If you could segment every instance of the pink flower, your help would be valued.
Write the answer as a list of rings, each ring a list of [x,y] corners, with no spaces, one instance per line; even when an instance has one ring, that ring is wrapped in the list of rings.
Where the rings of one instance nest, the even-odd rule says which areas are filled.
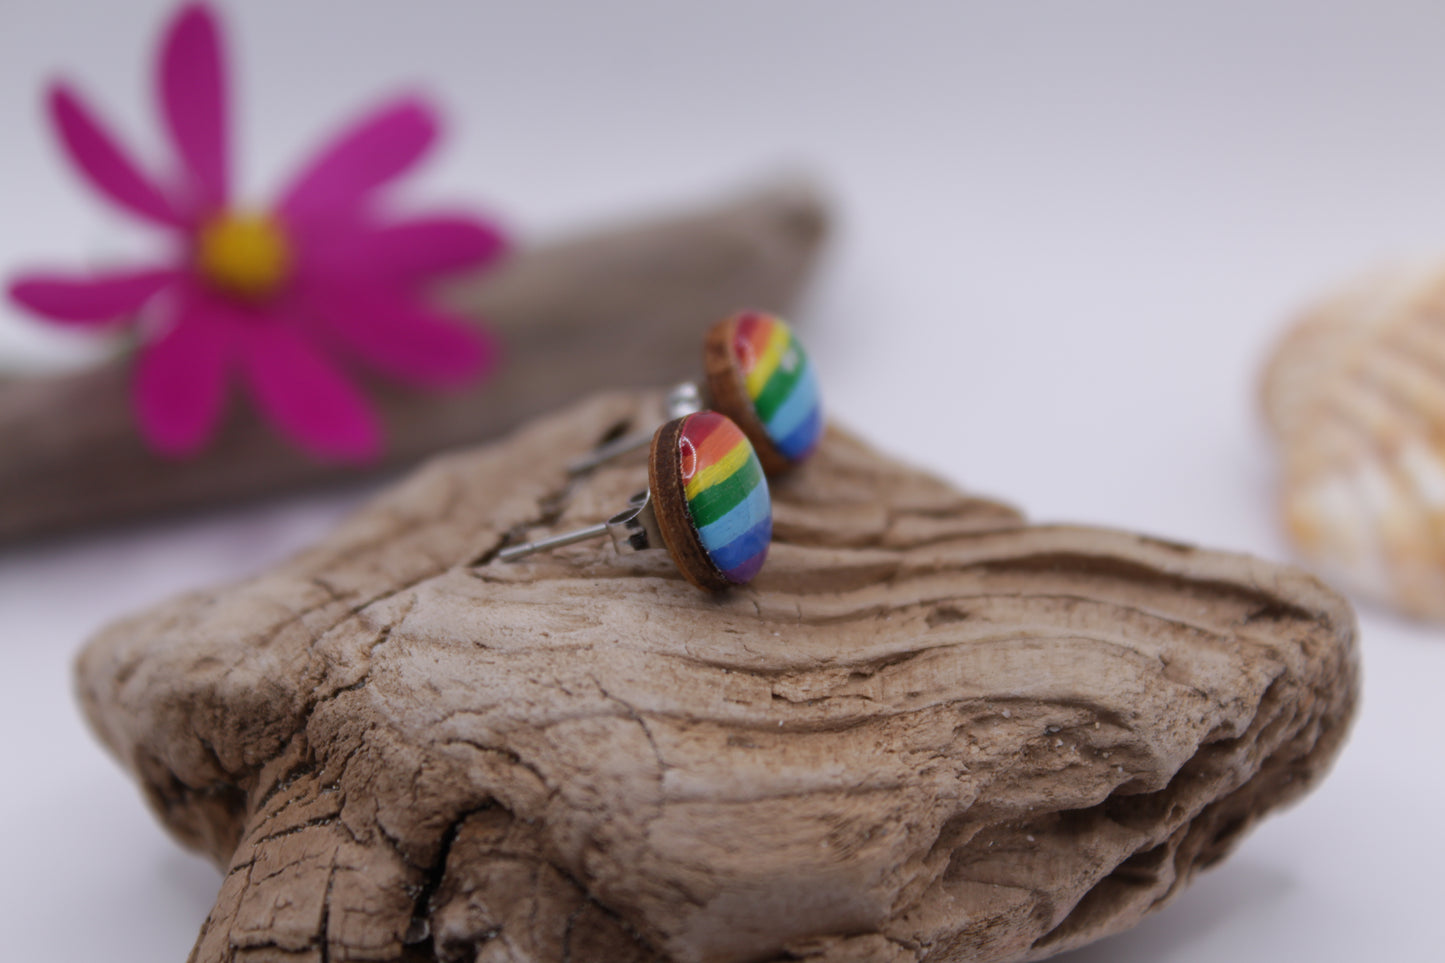
[[[224,61],[217,19],[204,3],[181,8],[166,30],[156,68],[162,119],[178,161],[175,178],[163,183],[141,169],[63,82],[49,90],[49,113],[69,157],[95,189],[126,212],[174,235],[178,242],[170,263],[83,277],[45,271],[17,278],[9,290],[14,301],[60,325],[96,327],[126,320],[137,322],[143,339],[135,372],[134,403],[145,440],[158,453],[181,457],[200,451],[220,423],[231,376],[238,376],[256,406],[291,440],[321,458],[352,461],[375,458],[382,448],[382,432],[374,411],[333,357],[418,386],[441,388],[464,385],[482,375],[495,354],[492,343],[473,327],[427,306],[423,294],[436,277],[491,261],[504,251],[506,241],[496,228],[453,212],[388,222],[377,210],[379,194],[427,153],[440,131],[435,113],[417,99],[403,98],[382,106],[353,124],[305,166],[268,213],[232,206]]]

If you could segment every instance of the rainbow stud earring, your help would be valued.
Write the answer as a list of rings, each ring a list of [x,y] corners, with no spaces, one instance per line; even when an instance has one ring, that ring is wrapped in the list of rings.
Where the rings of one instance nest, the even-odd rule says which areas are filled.
[[[705,336],[703,356],[704,378],[702,384],[684,383],[669,393],[666,404],[669,419],[708,409],[720,412],[737,424],[749,439],[765,472],[772,477],[785,472],[807,459],[816,447],[822,431],[822,416],[816,375],[804,349],[785,322],[775,316],[758,312],[742,312],[716,323]],[[653,436],[643,432],[604,444],[569,466],[571,474],[581,474],[621,454],[644,447]]]
[[[501,549],[497,557],[508,562],[539,552],[609,534],[619,554],[665,548],[685,578],[700,589],[718,590],[749,582],[762,567],[771,541],[772,515],[768,486],[758,457],[747,437],[732,420],[714,411],[706,410],[671,419],[652,436],[648,475],[650,488],[633,496],[625,510],[594,526]]]

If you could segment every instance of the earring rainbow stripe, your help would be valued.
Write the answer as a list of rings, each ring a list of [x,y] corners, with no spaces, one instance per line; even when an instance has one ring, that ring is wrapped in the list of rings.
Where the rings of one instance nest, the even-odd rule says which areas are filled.
[[[786,322],[773,315],[760,312],[744,312],[719,322],[708,335],[704,356],[709,391],[715,406],[733,416],[752,441],[766,470],[775,474],[793,467],[810,456],[820,440],[823,424],[819,388],[813,364]]]
[[[771,539],[772,517],[768,486],[761,465],[751,443],[734,422],[715,411],[704,411],[684,417],[677,436],[677,461],[688,516],[709,562],[726,582],[740,584],[750,581],[763,565]]]
[[[648,489],[633,496],[627,509],[596,525],[501,548],[495,558],[507,562],[588,539],[610,535],[619,552],[630,553],[665,547],[684,579],[701,589],[719,591],[750,581],[762,569],[773,534],[770,493],[759,458],[746,435],[733,421],[716,411],[704,410],[668,421],[653,434],[648,463]]]

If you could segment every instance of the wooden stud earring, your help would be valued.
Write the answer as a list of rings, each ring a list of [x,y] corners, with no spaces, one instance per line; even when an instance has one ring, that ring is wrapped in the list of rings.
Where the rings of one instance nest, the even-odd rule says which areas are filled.
[[[775,316],[757,312],[742,312],[716,323],[705,336],[703,357],[704,377],[702,384],[688,383],[675,387],[666,400],[669,419],[709,408],[729,416],[749,438],[766,473],[773,477],[794,467],[811,455],[822,433],[822,419],[817,378],[804,349],[785,322]],[[568,467],[572,474],[580,474],[626,452],[646,446],[652,436],[643,432],[607,443]]]
[[[670,420],[653,434],[649,462],[649,489],[630,498],[629,508],[591,527],[501,549],[497,557],[507,563],[538,552],[609,534],[619,554],[665,548],[686,579],[700,589],[719,590],[750,581],[762,567],[771,541],[772,517],[768,486],[758,457],[747,437],[733,421],[718,412],[705,410]]]

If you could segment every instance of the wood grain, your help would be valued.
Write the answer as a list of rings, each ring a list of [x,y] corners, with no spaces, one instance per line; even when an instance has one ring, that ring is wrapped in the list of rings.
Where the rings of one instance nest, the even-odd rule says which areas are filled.
[[[782,310],[796,301],[827,232],[827,208],[818,191],[803,181],[770,185],[697,211],[627,225],[525,250],[495,270],[456,285],[444,295],[461,314],[485,322],[503,340],[504,360],[498,373],[477,388],[447,395],[425,394],[384,384],[366,385],[382,414],[388,440],[387,457],[372,470],[395,471],[442,449],[490,438],[579,396],[605,388],[650,385],[696,376],[702,334],[711,323],[745,306]],[[0,543],[177,510],[193,509],[361,477],[356,468],[323,465],[292,449],[243,405],[233,404],[229,418],[210,450],[187,462],[153,456],[140,441],[131,408],[129,366],[118,362],[99,369],[61,376],[0,381]]]
[[[304,553],[248,581],[183,597],[109,627],[80,657],[77,688],[89,720],[175,835],[226,868],[193,961],[328,960],[783,962],[1036,960],[1123,929],[1179,894],[1198,871],[1223,859],[1262,815],[1310,791],[1335,759],[1359,695],[1354,616],[1340,596],[1297,569],[1112,530],[1026,524],[1017,512],[888,459],[834,426],[808,464],[774,486],[776,544],[756,582],[720,595],[699,594],[661,553],[619,557],[606,546],[583,543],[507,565],[492,560],[507,538],[573,528],[607,517],[639,486],[644,459],[622,459],[576,481],[565,470],[575,453],[652,417],[657,397],[614,393],[533,424],[501,443],[436,459]]]

